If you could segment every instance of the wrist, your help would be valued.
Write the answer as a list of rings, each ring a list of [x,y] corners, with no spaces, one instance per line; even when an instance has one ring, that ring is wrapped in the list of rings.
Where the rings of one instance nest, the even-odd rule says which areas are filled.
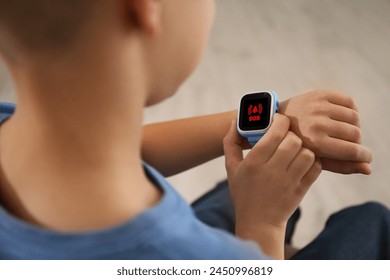
[[[236,235],[242,239],[255,241],[261,248],[265,254],[270,256],[275,259],[284,259],[284,245],[286,228],[287,222],[280,225],[275,225],[267,223],[259,223],[248,225],[244,225],[237,222],[236,229]]]
[[[289,99],[279,102],[278,113],[285,115],[289,101],[291,100]]]

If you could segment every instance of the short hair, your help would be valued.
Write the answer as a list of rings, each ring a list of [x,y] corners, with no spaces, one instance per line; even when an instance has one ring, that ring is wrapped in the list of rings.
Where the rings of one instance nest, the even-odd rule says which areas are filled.
[[[45,50],[62,49],[67,47],[74,42],[88,19],[93,9],[100,0],[0,0],[0,48],[8,48],[7,43],[9,39],[26,49],[35,51],[38,50]],[[6,34],[6,38],[2,37]]]

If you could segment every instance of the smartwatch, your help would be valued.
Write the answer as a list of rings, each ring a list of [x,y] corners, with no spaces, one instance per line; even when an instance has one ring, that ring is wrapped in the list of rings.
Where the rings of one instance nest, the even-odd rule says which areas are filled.
[[[273,117],[276,112],[277,112],[279,104],[276,92],[270,91],[265,91],[263,92],[258,92],[246,94],[242,97],[239,104],[238,113],[237,129],[240,135],[246,138],[252,147],[261,139],[268,130],[272,123]]]

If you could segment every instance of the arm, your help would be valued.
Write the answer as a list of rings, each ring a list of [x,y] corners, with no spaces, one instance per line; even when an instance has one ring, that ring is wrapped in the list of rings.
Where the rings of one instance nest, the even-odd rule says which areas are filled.
[[[229,129],[232,120],[236,118],[237,110],[224,113],[204,116],[178,120],[148,125],[145,126],[143,132],[142,155],[144,160],[156,168],[166,176],[170,176],[181,172],[223,155],[223,149],[222,140]]]
[[[351,98],[338,93],[327,91],[316,91],[296,96],[280,103],[279,112],[289,117],[291,124],[290,130],[301,138],[305,147],[315,152],[316,156],[321,158],[324,170],[347,174],[355,173],[370,174],[371,170],[369,164],[372,159],[371,151],[361,144],[359,117],[355,103]],[[142,150],[143,159],[155,167],[166,176],[174,175],[223,155],[222,141],[228,130],[232,120],[237,117],[237,110],[224,113],[204,116],[148,125],[144,127]],[[248,143],[242,142],[242,148],[249,148]]]

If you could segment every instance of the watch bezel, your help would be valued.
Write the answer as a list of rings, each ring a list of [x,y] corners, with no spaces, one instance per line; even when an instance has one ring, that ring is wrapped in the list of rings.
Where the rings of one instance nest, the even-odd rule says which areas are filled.
[[[274,94],[270,91],[260,91],[258,92],[254,92],[248,93],[242,96],[240,99],[238,107],[237,128],[239,134],[245,137],[252,136],[261,135],[267,132],[272,123],[272,118],[274,114],[275,110],[275,98]],[[268,94],[271,98],[270,105],[270,109],[269,114],[270,114],[269,118],[269,122],[267,126],[263,129],[251,130],[244,130],[240,128],[241,116],[241,106],[244,99],[251,95],[260,94],[264,94],[264,93]]]

